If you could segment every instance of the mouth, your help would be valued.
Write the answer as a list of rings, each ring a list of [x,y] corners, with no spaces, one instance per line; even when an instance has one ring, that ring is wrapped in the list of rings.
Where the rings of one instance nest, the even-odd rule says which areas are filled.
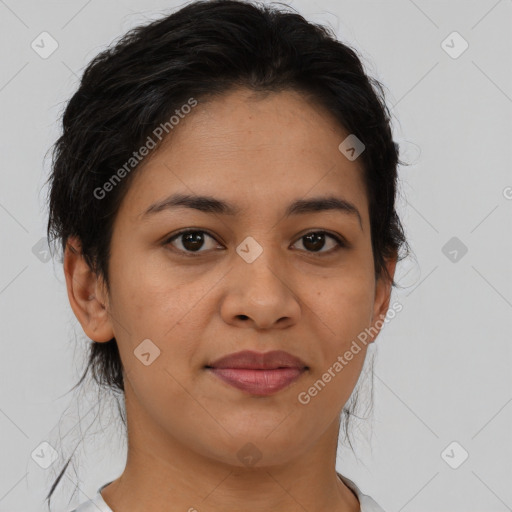
[[[254,395],[267,396],[277,392],[287,387],[309,369],[300,359],[284,351],[275,351],[264,353],[260,353],[252,351],[242,351],[222,358],[204,367],[210,373],[224,382],[238,389]]]

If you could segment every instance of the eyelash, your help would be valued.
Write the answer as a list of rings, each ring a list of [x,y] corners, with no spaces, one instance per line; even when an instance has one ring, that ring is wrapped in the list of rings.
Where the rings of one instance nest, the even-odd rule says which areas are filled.
[[[327,251],[321,251],[317,252],[313,251],[304,251],[310,254],[319,255],[329,255],[343,248],[348,248],[349,246],[347,242],[341,237],[323,230],[313,231],[315,230],[306,233],[297,239],[296,243],[303,238],[310,234],[323,234],[332,239],[336,242],[337,246]],[[164,246],[170,245],[173,241],[183,235],[193,233],[202,233],[207,235],[218,242],[214,236],[207,231],[196,229],[185,229],[176,233],[175,233],[163,242]],[[184,251],[180,249],[172,248],[177,252],[188,257],[196,257],[207,251]]]

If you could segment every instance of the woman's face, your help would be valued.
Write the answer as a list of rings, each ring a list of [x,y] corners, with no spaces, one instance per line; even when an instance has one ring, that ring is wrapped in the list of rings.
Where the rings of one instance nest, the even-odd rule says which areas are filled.
[[[111,245],[110,274],[110,296],[103,297],[111,316],[84,327],[92,339],[104,341],[115,335],[124,368],[128,421],[132,414],[133,436],[158,436],[202,456],[240,466],[248,463],[245,455],[261,458],[260,464],[281,464],[310,449],[326,432],[337,432],[340,412],[357,382],[366,352],[366,344],[358,342],[360,349],[349,361],[344,356],[361,334],[386,313],[389,299],[389,283],[375,281],[368,209],[360,159],[350,160],[337,148],[348,135],[328,113],[293,92],[273,93],[262,99],[243,89],[196,107],[175,126],[168,141],[138,168],[116,218]],[[283,350],[301,359],[307,367],[295,380],[278,391],[243,390],[224,381],[207,366],[219,358],[243,350],[262,352]],[[208,198],[215,203],[200,202],[154,208],[176,195]],[[194,233],[170,238],[183,229]],[[318,380],[316,393],[308,391]],[[332,202],[311,203],[329,198]]]

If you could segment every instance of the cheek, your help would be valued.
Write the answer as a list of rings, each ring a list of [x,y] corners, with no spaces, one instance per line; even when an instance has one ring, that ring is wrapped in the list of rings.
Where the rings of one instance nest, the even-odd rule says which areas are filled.
[[[354,272],[339,278],[325,280],[324,285],[311,295],[312,305],[312,320],[318,326],[317,335],[317,364],[309,380],[310,386],[320,380],[316,388],[311,390],[313,397],[317,393],[323,396],[316,402],[345,402],[356,383],[363,365],[367,347],[367,330],[371,324],[374,293],[374,284],[367,274]]]
[[[152,254],[139,254],[131,252],[134,256],[130,258],[112,255],[113,266],[112,277],[112,311],[120,320],[124,319],[136,336],[140,336],[161,338],[182,318],[188,313],[193,305],[199,301],[198,296],[206,292],[206,285],[202,285],[200,280],[186,281],[182,273],[175,269],[159,250]]]
[[[148,258],[145,262],[133,260],[117,262],[116,271],[111,274],[112,292],[112,315],[115,333],[123,365],[127,372],[133,372],[145,382],[155,381],[148,388],[148,393],[152,387],[170,394],[179,393],[179,389],[172,389],[171,374],[180,382],[187,382],[201,358],[199,343],[203,336],[206,325],[211,320],[212,306],[205,298],[212,286],[211,279],[204,275],[193,279],[185,278],[183,272],[177,272],[168,264],[163,266],[161,262]],[[137,355],[144,352],[151,352],[150,359],[157,355],[152,364],[145,366]]]
[[[365,330],[370,326],[373,294],[368,291],[371,285],[361,280],[348,281],[341,280],[330,284],[329,289],[316,293],[317,300],[315,310],[321,321],[315,320],[318,326],[316,343],[317,347],[315,360],[317,364],[312,368],[309,376],[296,391],[295,395],[303,410],[309,417],[318,417],[320,421],[331,421],[338,415],[350,396],[359,378],[364,362],[368,345],[364,342]]]
[[[314,294],[310,295],[313,313],[324,323],[331,336],[326,339],[331,341],[328,345],[338,347],[359,334],[363,330],[370,325],[373,310],[375,289],[374,282],[368,272],[355,269],[341,271],[339,277],[332,276],[323,280],[321,285],[316,284]]]

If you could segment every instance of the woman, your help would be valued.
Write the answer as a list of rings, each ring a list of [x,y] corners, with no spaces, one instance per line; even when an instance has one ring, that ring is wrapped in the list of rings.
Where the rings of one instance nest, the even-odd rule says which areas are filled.
[[[88,368],[99,383],[124,392],[129,454],[124,472],[76,509],[123,512],[176,510],[321,511],[383,511],[350,480],[335,471],[336,451],[344,410],[361,373],[368,346],[376,339],[388,310],[396,263],[406,240],[395,207],[398,154],[380,84],[366,75],[355,52],[320,27],[311,24],[294,12],[232,0],[192,2],[172,15],[135,29],[91,62],[64,113],[62,135],[56,144],[50,186],[48,235],[61,244],[69,302],[87,337],[92,340]]]

